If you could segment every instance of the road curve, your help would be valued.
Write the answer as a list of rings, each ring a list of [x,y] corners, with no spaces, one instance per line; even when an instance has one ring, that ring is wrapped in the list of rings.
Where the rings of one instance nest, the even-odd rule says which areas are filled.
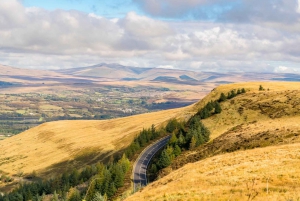
[[[136,190],[136,187],[141,186],[146,186],[147,184],[147,178],[146,173],[148,165],[150,162],[153,156],[162,148],[167,144],[171,136],[167,136],[150,145],[146,148],[144,150],[137,159],[133,168],[133,174],[134,190]]]

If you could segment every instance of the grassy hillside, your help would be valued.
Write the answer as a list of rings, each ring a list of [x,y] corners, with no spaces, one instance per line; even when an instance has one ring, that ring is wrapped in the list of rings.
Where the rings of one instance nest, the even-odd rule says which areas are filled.
[[[211,138],[210,142],[193,150],[184,153],[174,160],[170,167],[163,170],[159,176],[164,178],[154,183],[132,198],[132,200],[152,200],[185,200],[206,199],[219,200],[238,199],[245,200],[247,192],[246,185],[241,185],[251,182],[253,177],[260,182],[264,179],[263,175],[267,175],[269,170],[272,168],[272,181],[277,181],[269,184],[274,186],[274,193],[272,199],[277,198],[283,199],[281,192],[283,197],[300,191],[293,187],[297,184],[288,182],[294,178],[299,177],[299,173],[295,168],[297,164],[300,138],[300,83],[280,83],[266,82],[264,83],[247,83],[223,85],[215,89],[201,101],[194,105],[194,110],[201,108],[208,102],[212,100],[217,100],[222,92],[226,94],[234,89],[246,88],[247,93],[239,95],[234,98],[221,103],[222,109],[221,114],[214,115],[202,121],[211,130]],[[245,176],[238,171],[238,166],[244,167],[249,172],[249,176]],[[274,163],[269,160],[263,160],[264,155],[261,153],[269,153]],[[267,198],[263,192],[262,187],[259,187],[259,194],[262,200]],[[221,172],[218,176],[210,177],[208,171],[210,168],[212,172]],[[223,183],[228,179],[228,184],[217,184],[213,179],[223,179]],[[285,150],[280,154],[272,154],[273,151],[280,148]],[[279,182],[280,178],[284,170],[288,178]],[[181,184],[183,189],[186,188],[182,193],[175,194],[176,190],[169,190],[172,189],[181,189]],[[293,167],[281,160],[284,158],[292,161]],[[215,166],[206,166],[206,163],[214,163],[217,159],[223,161],[215,163]],[[281,171],[273,168],[276,163],[280,166]],[[257,90],[261,84],[266,89],[262,91]],[[230,174],[221,174],[222,170],[226,171],[230,169]],[[235,152],[231,154],[216,156],[228,152]],[[184,179],[190,180],[190,183],[184,184]],[[260,172],[256,174],[256,168],[260,168]],[[195,172],[192,177],[187,172]],[[174,181],[178,187],[176,188],[172,185]],[[227,178],[232,173],[232,178]],[[253,149],[265,147],[264,149]],[[277,187],[281,186],[282,190]],[[202,189],[210,189],[205,191]],[[244,151],[248,149],[252,150]]]
[[[136,134],[144,128],[149,128],[152,124],[159,125],[171,118],[176,117],[180,117],[185,118],[191,108],[188,107],[184,108],[170,110],[133,116],[111,120],[95,121],[62,121],[46,123],[13,137],[4,140],[0,142],[0,171],[13,175],[21,171],[25,174],[29,174],[35,171],[39,174],[57,172],[68,169],[68,166],[80,167],[84,164],[91,163],[106,158],[111,154],[129,145]]]
[[[151,184],[141,191],[126,199],[126,201],[143,200],[148,201],[153,200],[160,201],[183,200],[235,200],[271,200],[300,200],[300,187],[299,183],[300,177],[300,162],[299,158],[300,148],[300,143],[288,145],[275,146],[225,154],[199,161],[195,163],[191,163],[161,179]]]

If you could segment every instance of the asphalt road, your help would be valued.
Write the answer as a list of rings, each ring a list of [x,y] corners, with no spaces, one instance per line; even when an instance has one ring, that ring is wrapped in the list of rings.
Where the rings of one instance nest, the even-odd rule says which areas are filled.
[[[135,163],[135,165],[133,169],[133,175],[134,189],[139,186],[146,186],[147,184],[147,178],[146,174],[147,168],[152,158],[160,149],[166,145],[170,138],[170,136],[168,136],[166,137],[161,139],[155,143],[147,147],[140,155]]]

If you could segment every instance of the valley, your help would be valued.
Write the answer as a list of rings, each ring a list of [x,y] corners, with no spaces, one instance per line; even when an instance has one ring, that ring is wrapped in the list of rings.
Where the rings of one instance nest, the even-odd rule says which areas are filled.
[[[300,142],[299,127],[300,102],[299,82],[271,82],[271,75],[259,78],[265,81],[234,83],[228,83],[225,75],[202,74],[212,82],[200,82],[198,77],[179,72],[177,81],[169,77],[144,80],[124,80],[124,76],[116,78],[85,75],[83,78],[77,71],[55,72],[54,77],[44,72],[40,79],[32,79],[30,75],[14,77],[5,74],[2,82],[4,83],[0,90],[1,105],[0,110],[1,135],[0,148],[0,171],[1,177],[0,192],[8,192],[15,188],[22,181],[33,182],[49,178],[56,178],[68,171],[87,168],[99,163],[105,164],[121,157],[124,152],[130,155],[131,165],[146,145],[145,143],[133,151],[128,149],[137,138],[138,133],[154,126],[161,137],[168,135],[178,135],[177,129],[170,131],[165,127],[174,118],[184,126],[183,130],[186,140],[180,150],[167,166],[157,173],[157,179],[131,196],[131,182],[127,172],[124,187],[117,191],[117,195],[125,197],[129,200],[196,200],[216,198],[222,200],[244,198],[254,196],[258,199],[272,198],[276,196],[281,199],[299,191],[292,182],[280,190],[277,186],[298,178],[297,170],[287,165],[280,157],[286,154],[286,159],[296,166],[297,150]],[[190,128],[187,122],[196,114],[200,117],[204,127],[210,132],[210,137],[195,146],[188,137]],[[262,153],[267,153],[282,169],[274,169],[267,178],[270,189],[266,190],[264,176],[270,164],[262,158]],[[218,112],[216,108],[207,114],[202,113],[209,103],[220,108]],[[278,180],[284,168],[287,168],[285,180]],[[245,178],[234,167],[246,170]],[[235,79],[254,79],[246,74]],[[272,153],[278,149],[283,150],[277,156]],[[217,176],[218,170],[224,172],[223,177]],[[202,187],[198,182],[207,177]],[[77,180],[72,188],[79,189]],[[233,180],[226,180],[227,175],[232,175]],[[139,74],[150,70],[139,69]],[[222,93],[226,98],[220,102]],[[236,96],[236,91],[245,91]],[[181,184],[186,176],[186,185]],[[187,172],[195,176],[192,180]],[[201,192],[198,188],[209,189]],[[276,75],[283,78],[288,75]],[[291,178],[292,172],[297,173]],[[217,177],[219,183],[214,183]],[[83,186],[87,187],[88,183],[84,183]],[[195,186],[189,189],[188,185]],[[165,190],[170,188],[175,190]]]

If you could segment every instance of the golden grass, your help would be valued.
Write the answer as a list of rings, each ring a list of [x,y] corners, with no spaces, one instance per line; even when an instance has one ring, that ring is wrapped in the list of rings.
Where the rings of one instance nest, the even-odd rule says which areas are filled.
[[[253,83],[244,83],[223,85],[215,89],[201,101],[193,105],[188,107],[122,118],[110,120],[98,121],[62,121],[47,123],[29,130],[16,136],[4,140],[0,142],[0,170],[12,175],[21,170],[26,174],[36,171],[39,173],[47,172],[54,172],[58,169],[51,169],[57,164],[61,164],[81,158],[87,158],[87,156],[99,159],[103,154],[116,152],[129,145],[133,138],[141,129],[150,127],[153,123],[158,126],[164,123],[169,119],[174,117],[186,119],[209,101],[218,99],[222,91],[226,93],[233,89],[245,88],[248,92],[222,104],[223,112],[204,121],[204,124],[212,131],[212,139],[216,139],[219,136],[237,126],[243,124],[247,126],[249,135],[253,131],[259,131],[271,130],[279,125],[281,130],[281,128],[297,130],[299,119],[299,108],[298,104],[300,83],[268,82],[257,82]],[[264,110],[266,105],[272,102],[275,98],[279,101],[274,104],[279,107],[288,106],[287,114],[282,116],[281,112],[275,115],[280,115],[274,121],[270,116],[273,111],[265,110],[263,112],[256,106],[261,104]],[[265,89],[269,89],[269,91],[258,91],[259,85],[263,85]],[[242,105],[244,109],[242,115],[237,111]],[[245,101],[251,100],[252,101],[245,105]],[[250,123],[254,121],[260,121],[257,123]]]
[[[184,118],[188,113],[191,107],[182,108],[127,117],[110,120],[96,121],[98,120],[84,121],[61,121],[46,123],[15,136],[4,140],[0,142],[0,170],[12,175],[21,170],[26,174],[30,173],[35,170],[39,173],[44,171],[48,168],[55,164],[73,160],[79,157],[83,157],[91,152],[96,155],[100,155],[105,153],[118,151],[122,148],[127,147],[137,133],[144,128],[149,128],[152,124],[159,125],[171,118],[176,117],[180,117]]]
[[[296,114],[288,114],[284,116],[299,115],[300,113],[300,82],[247,82],[245,83],[238,83],[232,84],[222,85],[216,88],[208,95],[201,101],[194,105],[194,110],[197,110],[202,107],[211,100],[217,100],[222,92],[226,94],[234,89],[238,89],[245,88],[248,93],[237,96],[233,101],[227,101],[221,104],[223,110],[221,114],[213,116],[213,117],[203,120],[203,123],[208,127],[211,132],[211,139],[214,139],[219,136],[225,132],[238,125],[255,121],[269,121],[270,119],[268,112],[264,113],[256,106],[260,105],[265,106],[267,102],[271,106],[275,106],[274,110],[279,110],[273,103],[274,100],[278,100],[282,104],[277,107],[285,107],[290,106],[294,104],[296,108],[286,108],[292,110]],[[297,103],[286,103],[287,96],[295,102]],[[263,91],[259,91],[259,85],[261,85],[267,90]],[[241,115],[238,111],[240,107],[243,107],[243,112]],[[264,129],[268,129],[268,128],[264,126]],[[281,121],[282,125],[285,123]]]
[[[300,143],[288,145],[276,146],[244,151],[240,151],[228,154],[220,155],[194,163],[185,165],[184,167],[153,183],[148,186],[141,191],[126,199],[126,201],[135,200],[154,200],[158,201],[169,200],[245,200],[252,200],[255,196],[255,200],[300,200]]]
[[[148,186],[143,191],[132,196],[127,200],[252,200],[257,193],[255,200],[293,200],[300,199],[300,189],[299,185],[300,171],[300,136],[300,83],[268,82],[256,82],[252,83],[242,83],[223,85],[215,89],[201,101],[193,106],[195,112],[211,100],[217,100],[222,92],[226,93],[234,89],[246,88],[247,92],[221,104],[223,110],[221,114],[215,115],[202,121],[211,131],[211,140],[207,145],[185,153],[176,159],[171,166],[179,170],[174,171],[169,167],[162,172],[161,176],[168,175]],[[247,151],[238,151],[228,154],[213,156],[228,151],[251,148]],[[258,91],[259,85],[263,85],[266,91]],[[266,147],[257,149],[250,149],[253,147]],[[204,159],[207,155],[214,157]],[[191,164],[188,162],[196,162]]]

